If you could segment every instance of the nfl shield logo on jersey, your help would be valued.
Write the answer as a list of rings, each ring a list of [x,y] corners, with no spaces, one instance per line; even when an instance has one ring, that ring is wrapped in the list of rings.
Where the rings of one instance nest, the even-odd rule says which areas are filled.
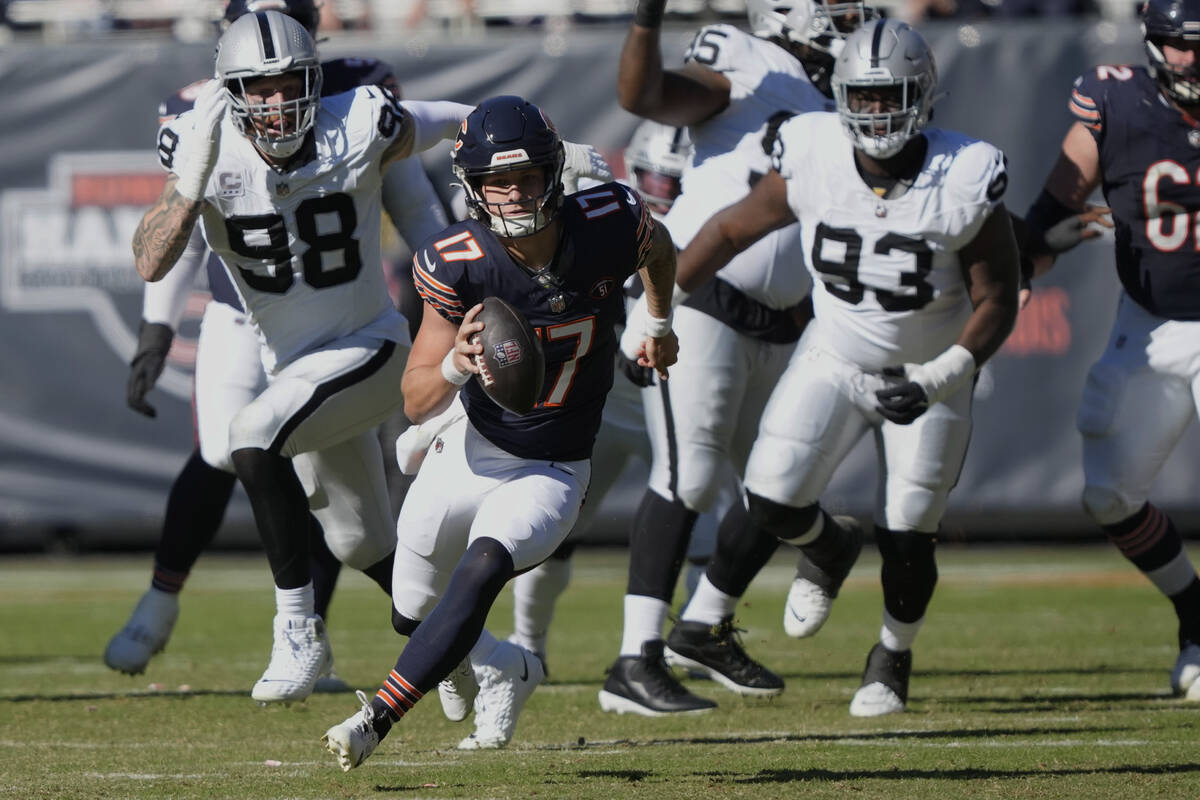
[[[494,345],[494,353],[495,359],[501,368],[510,366],[521,362],[523,356],[521,348],[517,341],[511,339]]]

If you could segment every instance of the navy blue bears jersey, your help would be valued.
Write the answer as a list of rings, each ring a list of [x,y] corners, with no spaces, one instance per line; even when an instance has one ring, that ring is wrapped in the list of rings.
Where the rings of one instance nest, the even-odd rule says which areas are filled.
[[[385,62],[372,58],[340,58],[322,62],[322,96],[326,97],[344,93],[360,86],[376,85],[386,88],[399,100],[400,89],[392,67]],[[211,252],[205,266],[212,298],[242,311],[241,302],[219,258]],[[193,107],[197,95],[209,79],[204,79],[190,84],[162,101],[158,113],[160,126]]]
[[[1076,80],[1069,103],[1070,112],[1089,129],[1098,146],[1104,197],[1112,209],[1115,229],[1117,273],[1126,292],[1145,309],[1162,317],[1184,320],[1200,319],[1200,151],[1200,124],[1169,104],[1161,94],[1155,79],[1144,66],[1100,66]]]
[[[637,193],[615,181],[565,197],[559,218],[564,232],[554,264],[555,280],[539,282],[530,271],[513,260],[490,229],[473,220],[456,223],[423,244],[414,256],[414,282],[422,298],[448,320],[458,326],[466,312],[488,296],[497,296],[522,311],[542,341],[546,368],[542,396],[534,410],[524,416],[512,415],[489,399],[475,380],[468,381],[461,391],[471,424],[493,444],[520,458],[567,461],[590,457],[607,394],[612,386],[617,339],[613,328],[624,321],[623,283],[641,264],[650,246],[654,222]]]

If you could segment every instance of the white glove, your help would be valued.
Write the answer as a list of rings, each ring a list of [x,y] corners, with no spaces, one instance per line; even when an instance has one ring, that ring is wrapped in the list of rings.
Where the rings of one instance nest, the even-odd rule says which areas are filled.
[[[221,133],[221,120],[226,110],[227,97],[223,83],[213,78],[200,91],[195,102],[192,115],[192,130],[181,148],[176,160],[175,171],[178,178],[176,192],[194,202],[201,200],[218,157]]]
[[[562,181],[566,195],[576,193],[579,178],[591,178],[600,183],[606,183],[613,180],[613,172],[604,158],[591,145],[563,142],[565,154]]]

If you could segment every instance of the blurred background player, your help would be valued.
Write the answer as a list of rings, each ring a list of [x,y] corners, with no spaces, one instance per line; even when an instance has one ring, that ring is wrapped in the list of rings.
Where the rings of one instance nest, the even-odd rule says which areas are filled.
[[[144,671],[151,657],[165,647],[179,613],[178,594],[200,554],[216,536],[234,487],[235,475],[228,448],[229,423],[235,415],[267,386],[259,355],[260,341],[219,258],[208,249],[197,227],[187,251],[164,281],[146,284],[138,349],[132,361],[128,389],[129,407],[153,418],[156,411],[144,400],[161,373],[198,273],[205,268],[212,300],[205,307],[197,349],[193,396],[196,448],[172,486],[156,553],[151,585],[139,601],[126,625],[111,638],[103,655],[107,666],[133,675]],[[415,244],[448,224],[442,206],[418,158],[397,161],[385,174],[382,192],[384,209],[407,243]],[[338,59],[322,62],[322,95],[333,96],[362,85],[381,85],[399,96],[399,87],[391,66],[372,58]],[[315,612],[325,620],[341,562],[329,549],[320,522],[320,500],[309,499],[317,505],[311,544]],[[250,11],[276,10],[297,19],[315,39],[321,13],[313,0],[234,0],[225,7],[223,28]],[[197,92],[207,82],[200,80],[168,98],[159,107],[160,126],[192,108]],[[318,682],[315,691],[349,690],[331,668]]]
[[[465,718],[473,690],[490,699],[481,711],[494,717],[487,728],[497,739],[483,742],[477,732],[458,745],[465,749],[501,746],[511,738],[521,707],[545,674],[538,658],[523,647],[493,638],[483,627],[499,590],[518,573],[550,557],[574,526],[589,481],[591,451],[615,372],[616,328],[625,315],[621,286],[636,270],[642,274],[649,310],[639,363],[665,375],[678,350],[669,312],[676,250],[633,190],[612,182],[563,198],[564,144],[542,110],[518,96],[501,96],[483,102],[466,118],[453,149],[454,170],[465,190],[471,217],[423,244],[414,260],[414,278],[427,306],[404,378],[405,414],[419,423],[440,414],[459,393],[467,414],[441,433],[427,454],[400,513],[393,590],[395,629],[411,638],[374,699],[360,692],[361,711],[328,730],[323,740],[345,771],[358,766],[417,701],[446,678],[478,681],[478,686],[457,685],[458,707],[444,685],[438,689],[448,717]],[[517,308],[540,333],[546,355],[542,398],[527,415],[505,412],[472,378],[481,344],[470,339],[483,325],[475,320],[484,298],[495,295]],[[466,658],[474,671],[457,669]]]
[[[780,126],[772,168],[746,198],[709,219],[680,257],[678,282],[686,290],[700,285],[767,232],[800,221],[813,280],[814,321],[769,402],[746,469],[746,507],[736,506],[721,528],[715,557],[677,627],[720,624],[734,609],[749,580],[766,563],[776,538],[798,546],[814,565],[840,564],[861,546],[861,532],[824,512],[818,501],[836,468],[865,434],[874,434],[880,467],[874,536],[882,557],[883,624],[849,708],[853,716],[877,716],[906,708],[914,642],[936,585],[935,536],[965,457],[971,429],[970,411],[976,370],[1001,346],[1017,319],[1018,250],[1002,199],[1008,182],[1004,154],[988,143],[928,125],[938,83],[932,52],[918,32],[894,20],[872,20],[848,37],[831,77],[838,112],[801,115]],[[728,587],[712,577],[724,574],[748,575],[738,587]],[[746,560],[741,565],[723,562],[740,551]],[[762,540],[754,549],[736,543]]]
[[[322,618],[315,613],[309,554],[309,495],[321,496],[328,522],[323,522],[330,549],[390,591],[394,528],[375,427],[402,402],[398,389],[410,339],[405,319],[391,304],[380,263],[381,183],[387,165],[453,136],[469,108],[456,103],[398,103],[385,88],[366,86],[321,99],[322,72],[312,37],[296,19],[270,10],[247,13],[233,22],[217,42],[216,78],[201,88],[194,108],[164,125],[159,134],[160,159],[170,173],[158,201],[145,213],[134,234],[133,247],[138,273],[147,281],[158,281],[173,268],[202,216],[205,240],[222,259],[261,342],[261,360],[269,377],[267,387],[232,418],[229,431],[230,457],[249,498],[276,585],[276,611],[271,661],[250,694],[258,702],[303,701],[332,660]]]
[[[677,326],[685,343],[669,383],[650,384],[642,394],[653,453],[649,485],[634,520],[630,538],[630,562],[620,652],[598,697],[603,710],[651,715],[706,710],[716,704],[689,692],[673,676],[664,663],[663,628],[694,524],[699,514],[710,510],[729,472],[741,474],[764,406],[810,316],[807,298],[811,282],[801,268],[803,243],[797,226],[770,234],[689,296],[676,290]],[[863,22],[862,3],[830,5],[808,0],[799,4],[753,0],[747,4],[752,35],[730,25],[711,25],[698,30],[679,70],[663,71],[658,34],[666,4],[660,0],[642,0],[626,40],[618,78],[618,99],[628,111],[666,124],[689,127],[694,149],[680,195],[663,221],[677,247],[686,246],[709,216],[745,195],[770,168],[770,154],[779,124],[795,114],[832,108],[829,77],[840,38]],[[782,691],[783,681],[748,657],[740,645],[731,615],[717,624],[681,628],[676,653],[741,695],[772,695]],[[629,329],[637,331],[640,309],[634,308]]]
[[[1083,210],[1090,195],[1101,185],[1116,227],[1116,269],[1123,289],[1107,349],[1089,372],[1078,411],[1077,426],[1083,438],[1083,507],[1119,551],[1171,601],[1178,619],[1178,655],[1169,680],[1173,692],[1200,702],[1200,580],[1171,518],[1148,501],[1151,485],[1196,414],[1200,396],[1200,245],[1191,219],[1200,209],[1200,187],[1194,181],[1200,166],[1200,0],[1147,0],[1140,14],[1149,66],[1103,65],[1077,79],[1067,105],[1075,118],[1042,191],[1026,216],[1034,239]]]

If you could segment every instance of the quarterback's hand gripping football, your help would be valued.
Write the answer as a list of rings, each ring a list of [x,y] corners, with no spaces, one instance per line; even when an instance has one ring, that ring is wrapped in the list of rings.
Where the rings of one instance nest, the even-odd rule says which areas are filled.
[[[176,192],[194,202],[202,199],[208,181],[215,166],[220,146],[221,122],[227,107],[227,94],[221,80],[212,79],[199,91],[193,110],[193,124],[191,134],[183,144],[176,162],[175,170],[178,180]]]
[[[145,396],[155,385],[165,366],[165,362],[173,340],[173,332],[169,326],[159,323],[149,323],[143,320],[139,329],[139,337],[137,349],[130,365],[130,372],[127,384],[127,404],[133,410],[150,418],[156,418],[156,409],[145,401]]]
[[[467,311],[456,333],[454,345],[442,361],[442,375],[449,383],[460,386],[480,371],[475,362],[475,357],[481,354],[483,350],[482,344],[472,338],[485,327],[483,323],[475,320],[483,308],[480,302]]]
[[[613,181],[613,172],[606,160],[590,145],[564,142],[564,164],[562,178],[565,194],[574,194],[578,189],[578,181],[582,178],[589,178],[601,183]]]
[[[909,424],[919,417],[931,406],[949,397],[974,375],[976,368],[974,357],[970,351],[960,345],[955,344],[935,358],[922,364],[904,364],[905,382],[876,391],[880,414],[886,419],[899,424]]]

